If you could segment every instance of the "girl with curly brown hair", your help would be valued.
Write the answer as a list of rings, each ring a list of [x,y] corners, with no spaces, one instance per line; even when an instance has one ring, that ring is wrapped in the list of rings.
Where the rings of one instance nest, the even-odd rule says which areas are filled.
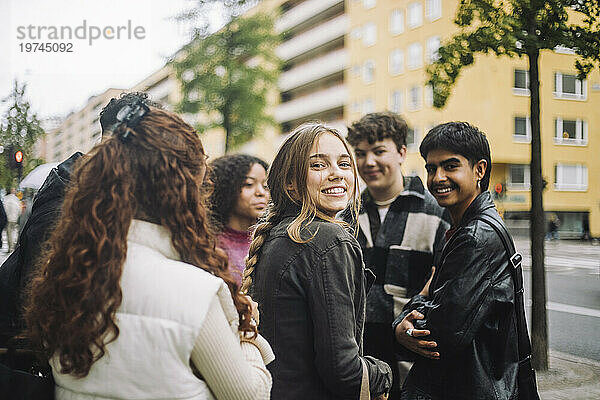
[[[269,199],[269,192],[266,186],[266,178],[268,167],[267,163],[256,157],[245,154],[233,154],[220,157],[210,163],[210,181],[214,186],[210,201],[211,214],[218,231],[218,246],[226,252],[229,260],[230,272],[240,285],[251,240],[251,229],[265,212]]]
[[[362,355],[362,335],[364,323],[367,280],[359,244],[343,221],[336,220],[336,214],[350,206],[357,216],[359,205],[356,164],[348,145],[338,131],[319,123],[307,123],[296,128],[280,148],[270,168],[267,180],[272,199],[264,221],[257,226],[250,249],[242,289],[249,290],[258,301],[263,318],[260,330],[271,344],[277,358],[269,367],[273,377],[272,399],[309,399],[314,400],[357,399],[374,398],[387,392],[391,385],[391,372],[388,365],[371,357]]]
[[[206,167],[206,157],[198,134],[178,116],[140,102],[119,108],[112,135],[79,162],[73,177],[73,183],[65,198],[61,218],[49,241],[49,249],[32,284],[30,302],[26,310],[29,339],[47,353],[56,380],[56,399],[145,399],[168,398],[191,399],[235,399],[268,398],[272,378],[264,365],[273,359],[270,347],[257,332],[252,316],[255,304],[239,293],[238,286],[227,270],[227,257],[215,245],[215,240],[209,232],[205,202],[209,194],[202,185]]]

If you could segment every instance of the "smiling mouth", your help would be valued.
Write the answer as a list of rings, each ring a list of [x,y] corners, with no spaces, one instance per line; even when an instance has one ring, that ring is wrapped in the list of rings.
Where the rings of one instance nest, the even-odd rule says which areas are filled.
[[[322,190],[321,192],[325,194],[337,195],[346,193],[346,189],[341,187],[334,187],[336,188],[331,188]]]
[[[433,190],[434,194],[442,195],[447,194],[451,192],[456,188],[452,187],[438,187]]]

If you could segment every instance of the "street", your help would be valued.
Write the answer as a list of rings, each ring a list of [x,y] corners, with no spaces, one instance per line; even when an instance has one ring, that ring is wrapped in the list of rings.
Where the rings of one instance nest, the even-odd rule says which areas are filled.
[[[548,317],[550,348],[566,353],[595,360],[600,360],[600,343],[598,339],[598,330],[600,326],[600,246],[581,242],[580,241],[546,241],[546,269]],[[531,285],[530,278],[530,248],[528,239],[517,239],[516,248],[524,255],[524,282],[526,303],[530,298]]]
[[[546,267],[549,331],[550,348],[568,354],[600,361],[600,344],[598,330],[600,326],[600,246],[576,241],[564,241],[546,242]],[[525,295],[526,302],[530,302],[531,285],[530,280],[530,254],[529,241],[525,238],[519,238],[515,241],[517,249],[524,255],[524,273]],[[8,256],[6,252],[7,244],[5,240],[0,253],[0,262],[4,262]]]

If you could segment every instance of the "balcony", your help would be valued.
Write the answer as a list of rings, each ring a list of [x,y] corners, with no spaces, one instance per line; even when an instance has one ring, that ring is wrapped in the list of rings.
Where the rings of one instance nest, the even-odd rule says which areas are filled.
[[[276,21],[275,26],[276,32],[280,33],[291,29],[310,19],[311,18],[320,14],[331,7],[339,3],[343,3],[343,1],[337,0],[308,0],[289,10],[285,13]]]
[[[280,104],[275,110],[275,118],[277,122],[281,123],[298,119],[310,115],[319,113],[331,109],[342,106],[347,102],[348,96],[348,92],[346,86],[342,84],[318,91],[305,96],[297,98],[288,102]]]
[[[276,49],[276,53],[279,58],[286,61],[298,56],[308,51],[328,43],[333,40],[343,36],[348,32],[350,23],[348,15],[341,15],[337,17],[317,26],[314,28],[296,36],[289,40],[283,43]]]
[[[349,55],[347,50],[343,49],[339,49],[300,65],[292,69],[281,74],[279,79],[278,86],[280,91],[284,92],[301,86],[314,81],[328,76],[334,73],[342,71],[347,67],[349,60]]]

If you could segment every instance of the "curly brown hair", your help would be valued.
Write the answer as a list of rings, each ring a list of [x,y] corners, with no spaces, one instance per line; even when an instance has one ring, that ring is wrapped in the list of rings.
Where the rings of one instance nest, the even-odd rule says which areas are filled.
[[[406,121],[396,113],[390,112],[380,112],[376,113],[370,113],[363,116],[360,120],[353,123],[348,129],[347,140],[351,146],[356,147],[361,142],[365,140],[372,145],[375,141],[380,141],[386,138],[391,138],[394,142],[399,152],[403,146],[406,146],[406,139],[408,132],[408,127]]]
[[[206,201],[211,192],[202,184],[207,161],[201,141],[196,131],[175,114],[152,107],[134,129],[123,124],[115,130],[115,134],[98,145],[78,163],[63,205],[61,218],[49,241],[49,248],[40,261],[40,268],[31,285],[30,301],[25,310],[28,338],[48,356],[58,354],[62,373],[84,378],[93,364],[105,354],[107,344],[115,340],[120,333],[114,316],[122,301],[120,280],[127,251],[127,235],[132,219],[136,218],[162,225],[170,231],[172,243],[183,261],[205,270],[223,279],[228,286],[239,315],[239,330],[256,336],[256,327],[252,326],[250,302],[239,292],[238,286],[228,271],[227,255],[215,246],[215,237],[209,232]],[[128,133],[126,141],[119,138]]]

